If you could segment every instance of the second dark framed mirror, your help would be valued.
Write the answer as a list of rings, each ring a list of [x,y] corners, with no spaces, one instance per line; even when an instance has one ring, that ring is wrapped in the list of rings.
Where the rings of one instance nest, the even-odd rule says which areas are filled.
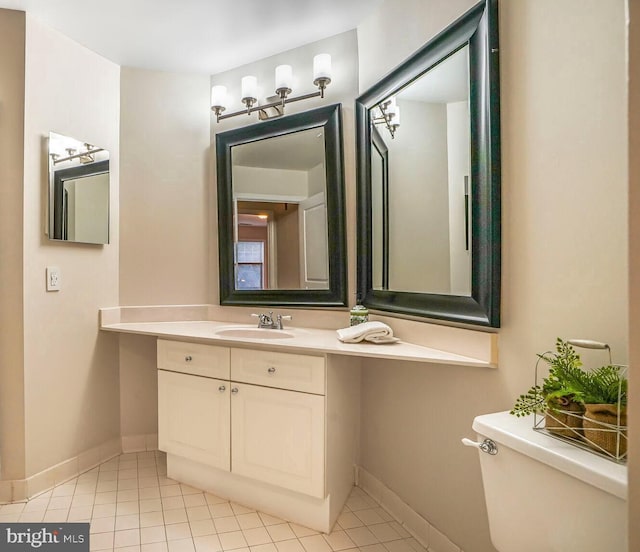
[[[358,207],[358,293],[361,302],[371,309],[466,324],[494,327],[500,326],[500,132],[498,31],[497,0],[486,0],[477,4],[356,100]]]
[[[216,137],[220,279],[220,305],[345,306],[347,293],[343,158],[340,104],[336,104],[220,133]]]

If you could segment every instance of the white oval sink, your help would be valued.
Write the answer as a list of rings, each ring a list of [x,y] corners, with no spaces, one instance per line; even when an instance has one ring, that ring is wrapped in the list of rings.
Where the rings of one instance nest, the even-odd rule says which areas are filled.
[[[286,339],[295,337],[295,335],[285,330],[269,329],[264,329],[241,327],[219,328],[214,333],[221,337],[237,338],[260,339]]]

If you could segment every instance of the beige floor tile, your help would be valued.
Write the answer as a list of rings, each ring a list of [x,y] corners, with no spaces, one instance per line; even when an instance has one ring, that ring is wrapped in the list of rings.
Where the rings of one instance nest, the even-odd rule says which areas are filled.
[[[186,511],[184,508],[179,508],[177,509],[165,510],[163,513],[166,525],[177,523],[189,522]]]
[[[267,543],[269,544],[264,544],[255,546],[251,546],[250,549],[251,552],[278,552],[277,549],[273,543]]]
[[[108,517],[95,519],[90,522],[90,532],[92,535],[95,533],[113,532],[115,529],[115,516]]]
[[[207,519],[211,519],[211,515],[207,506],[196,506],[194,507],[186,508],[189,521],[197,521]]]
[[[193,540],[195,546],[196,552],[219,552],[222,550],[221,545],[219,539],[216,535],[208,535],[204,536],[194,536]]]
[[[140,544],[146,544],[160,542],[165,542],[166,540],[165,525],[158,525],[160,526],[146,527],[140,529]]]
[[[193,540],[191,538],[185,539],[170,541],[167,543],[169,552],[195,552],[195,548]]]
[[[163,543],[142,544],[140,548],[141,552],[168,552],[167,542],[161,542]]]
[[[186,508],[192,507],[203,506],[207,506],[207,504],[204,493],[201,492],[197,493],[185,494],[183,491],[183,497],[184,503]]]
[[[201,494],[204,492],[203,491],[190,486],[185,484],[180,484],[182,493],[184,495]]]
[[[366,526],[381,523],[385,521],[374,509],[366,509],[362,510],[358,510],[353,512]]]
[[[116,515],[115,529],[116,531],[133,529],[137,529],[140,527],[139,514],[131,514],[127,515]]]
[[[70,508],[73,498],[71,494],[67,496],[62,496],[52,497],[49,502],[48,509],[52,510],[57,509]],[[21,512],[24,507],[22,504],[19,510]],[[6,511],[1,512],[4,513],[11,513]]]
[[[18,521],[22,523],[38,523],[43,521],[45,514],[45,510],[35,511],[27,512],[23,511],[19,516]]]
[[[285,523],[285,520],[282,519],[271,515],[260,512],[258,513],[262,521],[265,526]]]
[[[210,493],[205,493],[205,499],[207,503],[207,504],[212,505],[224,503],[228,502],[228,500],[226,499]]]
[[[267,531],[264,527],[257,527],[255,528],[243,529],[243,534],[248,545],[251,547],[263,544],[271,543],[272,539]]]
[[[48,509],[45,513],[43,520],[43,522],[66,522],[67,520],[69,509],[56,509],[50,510]],[[19,515],[18,513],[13,521],[18,521]]]
[[[251,513],[247,513],[235,516],[242,530],[243,529],[250,529],[264,526],[263,523],[259,515],[255,512]]]
[[[139,500],[139,492],[137,488],[133,489],[129,489],[125,490],[121,489],[118,489],[116,502],[121,503],[119,502],[124,502],[135,501]]]
[[[189,524],[185,522],[181,523],[173,524],[166,526],[166,533],[167,541],[183,539],[191,538],[192,536]]]
[[[255,512],[255,509],[246,506],[231,502],[231,506],[235,515],[239,515],[249,513]]]
[[[214,521],[215,528],[217,533],[226,533],[240,530],[240,526],[235,516],[229,516],[227,517],[216,518]]]
[[[114,548],[127,546],[138,545],[140,544],[140,533],[139,529],[129,529],[118,531],[117,529],[114,535]]]
[[[92,506],[95,501],[95,494],[86,494],[74,495],[71,504],[72,508],[80,506],[88,506],[86,505]]]
[[[72,484],[64,484],[57,486],[53,489],[52,497],[62,497],[73,496],[75,491],[76,483]]]
[[[140,552],[140,545],[136,545],[132,546],[129,546],[114,548],[114,552]]]
[[[206,520],[190,521],[191,531],[193,537],[204,536],[215,534],[216,532],[213,520],[211,519],[204,519]],[[197,542],[196,544],[196,550],[197,548]]]
[[[396,521],[392,521],[388,524],[403,538],[409,538],[412,536],[411,535],[401,524]]]
[[[110,491],[108,492],[102,492],[96,493],[94,501],[94,505],[107,504],[116,503],[117,491]]]
[[[185,509],[184,501],[182,496],[171,496],[169,497],[165,497],[161,499],[162,507],[163,510],[180,509]]]
[[[166,485],[160,487],[160,491],[161,497],[165,497],[182,496],[180,485],[172,484],[174,485]]]
[[[113,549],[114,537],[114,532],[108,532],[106,533],[101,533],[90,536],[90,551],[105,550],[109,550]]]
[[[277,542],[275,544],[277,548],[278,552],[306,552],[302,545],[298,539],[292,539],[294,540],[289,540]]]
[[[296,535],[291,528],[288,523],[282,523],[284,524],[271,525],[267,527],[267,531],[268,531],[273,541],[275,542],[292,539],[296,538]]]
[[[358,527],[360,528],[347,529],[346,532],[347,534],[358,547],[378,543],[377,538],[371,532],[367,527]]]
[[[306,552],[331,552],[331,549],[329,545],[323,537],[323,536],[318,534],[318,535],[307,536],[299,539]]]
[[[333,551],[340,551],[345,550],[356,547],[355,543],[348,536],[345,531],[334,531],[329,534],[323,536]]]
[[[213,518],[233,516],[234,514],[229,503],[225,502],[226,503],[221,503],[210,505],[209,506],[210,513]]]
[[[139,501],[135,500],[134,501],[120,502],[116,504],[116,515],[122,515],[139,514]]]
[[[350,512],[343,512],[337,517],[337,522],[342,529],[349,529],[357,527],[361,527],[364,525],[362,521],[354,513],[349,511]]]
[[[160,495],[159,490],[159,483],[157,477],[142,477],[138,480],[139,488],[140,490],[144,489],[155,488],[157,489],[157,497],[161,496]]]
[[[397,540],[384,543],[385,548],[390,552],[415,552],[412,546],[409,543],[407,538],[402,540]]]
[[[369,529],[375,536],[380,542],[385,542],[402,539],[403,537],[388,523],[379,524],[368,526]]]
[[[164,518],[162,512],[149,512],[147,513],[141,513],[139,517],[140,517],[140,528],[161,525],[165,524]]]
[[[232,550],[240,548],[247,547],[247,543],[242,532],[240,531],[233,532],[225,533],[218,535],[223,550]]]
[[[362,552],[388,552],[386,548],[381,544],[371,544],[373,545],[369,545],[361,547],[358,549]]]
[[[139,479],[136,478],[132,479],[123,479],[118,481],[118,490],[121,491],[121,490],[136,489],[138,488],[138,480]]]
[[[29,501],[22,510],[22,512],[29,512],[42,511],[46,510],[49,502],[49,498],[38,498]],[[0,507],[0,514],[2,514],[2,510]]]
[[[139,502],[139,509],[140,513],[150,512],[155,511],[162,511],[162,504],[160,498],[155,498],[151,499],[141,499]]]
[[[117,485],[117,481],[101,481],[103,482],[98,482],[96,489],[96,493],[109,492],[116,491],[118,486]]]
[[[78,522],[91,520],[93,508],[91,504],[86,506],[82,506],[74,507],[70,508],[67,519],[70,522]]]
[[[293,523],[289,523],[290,527],[298,538],[315,535],[319,535],[319,532],[309,528]]]

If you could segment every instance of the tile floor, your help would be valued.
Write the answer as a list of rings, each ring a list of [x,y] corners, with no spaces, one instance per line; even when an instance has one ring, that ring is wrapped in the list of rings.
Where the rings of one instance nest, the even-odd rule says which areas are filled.
[[[166,478],[166,456],[158,451],[123,454],[24,503],[0,505],[0,522],[50,522],[79,521],[90,522],[90,547],[91,551],[154,552],[347,552],[426,552],[418,542],[365,492],[355,487],[331,534],[323,534],[234,503]]]

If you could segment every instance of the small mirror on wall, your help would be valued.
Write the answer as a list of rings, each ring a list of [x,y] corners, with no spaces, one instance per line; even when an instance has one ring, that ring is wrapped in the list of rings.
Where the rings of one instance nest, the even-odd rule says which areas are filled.
[[[93,244],[109,244],[109,198],[110,194],[109,151],[88,142],[51,132],[49,136],[48,154],[49,162],[49,216],[48,233],[51,240]]]

